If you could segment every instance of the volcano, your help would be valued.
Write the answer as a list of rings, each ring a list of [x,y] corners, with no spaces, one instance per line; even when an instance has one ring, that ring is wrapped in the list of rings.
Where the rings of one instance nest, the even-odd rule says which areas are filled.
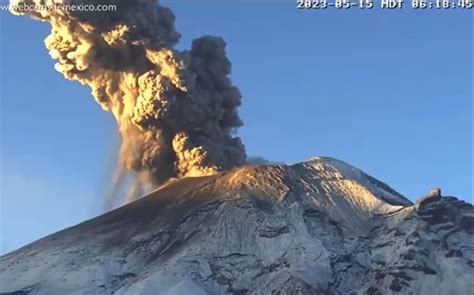
[[[0,294],[154,294],[444,294],[472,294],[474,287],[472,278],[474,265],[474,209],[472,205],[452,197],[443,197],[438,189],[414,204],[384,183],[341,161],[330,158],[314,158],[307,162],[293,165],[248,166],[211,176],[188,178],[172,181],[145,197],[103,215],[44,238],[0,258]]]

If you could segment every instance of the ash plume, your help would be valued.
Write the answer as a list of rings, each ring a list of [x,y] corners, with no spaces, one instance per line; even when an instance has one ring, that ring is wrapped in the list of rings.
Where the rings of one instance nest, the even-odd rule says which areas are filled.
[[[104,110],[112,113],[116,119],[121,137],[121,145],[119,155],[119,166],[135,172],[140,182],[159,184],[175,177],[208,175],[244,164],[246,160],[246,153],[240,138],[231,136],[242,123],[237,111],[241,103],[241,95],[229,78],[231,64],[226,55],[226,43],[219,37],[206,36],[193,40],[191,50],[181,51],[174,49],[180,38],[174,27],[175,16],[170,9],[160,6],[157,0],[111,0],[105,1],[75,0],[28,0],[24,1],[11,1],[10,4],[33,5],[114,4],[116,11],[101,12],[39,9],[35,10],[12,9],[12,13],[19,15],[27,14],[34,18],[51,24],[51,33],[44,41],[52,58],[57,60],[55,67],[66,78],[90,87],[94,98]]]

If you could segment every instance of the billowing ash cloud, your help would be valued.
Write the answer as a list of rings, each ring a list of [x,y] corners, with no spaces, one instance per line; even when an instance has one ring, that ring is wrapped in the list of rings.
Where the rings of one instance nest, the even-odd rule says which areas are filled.
[[[246,160],[245,149],[239,138],[232,137],[232,132],[242,124],[237,112],[242,100],[239,91],[230,81],[231,64],[226,56],[225,43],[221,38],[206,36],[193,41],[191,50],[180,52],[173,48],[181,37],[174,29],[175,18],[172,11],[159,5],[157,0],[110,0],[106,1],[42,0],[24,0],[19,2],[29,5],[42,3],[47,5],[58,4],[116,4],[117,11],[102,12],[55,10],[13,11],[14,14],[28,14],[37,19],[51,23],[51,33],[44,41],[52,57],[58,61],[55,68],[67,78],[89,86],[95,99],[104,110],[112,112],[117,121],[122,143],[120,150],[120,164],[137,174],[143,183],[150,182],[161,183],[172,177],[207,175],[243,164]]]

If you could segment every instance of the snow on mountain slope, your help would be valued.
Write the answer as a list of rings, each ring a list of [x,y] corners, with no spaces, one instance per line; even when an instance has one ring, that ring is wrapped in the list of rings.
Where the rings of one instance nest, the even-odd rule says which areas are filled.
[[[144,198],[91,220],[44,238],[0,258],[0,294],[167,294],[382,294],[472,294],[474,286],[472,280],[474,261],[474,209],[471,205],[450,197],[429,196],[415,205],[385,184],[346,163],[330,158],[315,158],[307,162],[290,166],[249,166],[212,176],[177,180]]]

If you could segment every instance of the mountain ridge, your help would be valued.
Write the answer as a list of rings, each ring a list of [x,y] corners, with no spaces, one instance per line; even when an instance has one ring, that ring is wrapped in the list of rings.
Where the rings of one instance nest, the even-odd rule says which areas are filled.
[[[293,165],[248,166],[211,176],[177,180],[135,202],[37,241],[0,258],[1,292],[8,294],[19,291],[30,292],[25,294],[60,294],[65,291],[74,294],[187,294],[192,290],[193,294],[249,294],[253,292],[291,294],[382,294],[427,294],[433,287],[443,293],[461,290],[472,290],[473,284],[467,279],[474,266],[472,240],[473,206],[451,197],[441,197],[414,204],[387,185],[344,162],[327,157]]]

